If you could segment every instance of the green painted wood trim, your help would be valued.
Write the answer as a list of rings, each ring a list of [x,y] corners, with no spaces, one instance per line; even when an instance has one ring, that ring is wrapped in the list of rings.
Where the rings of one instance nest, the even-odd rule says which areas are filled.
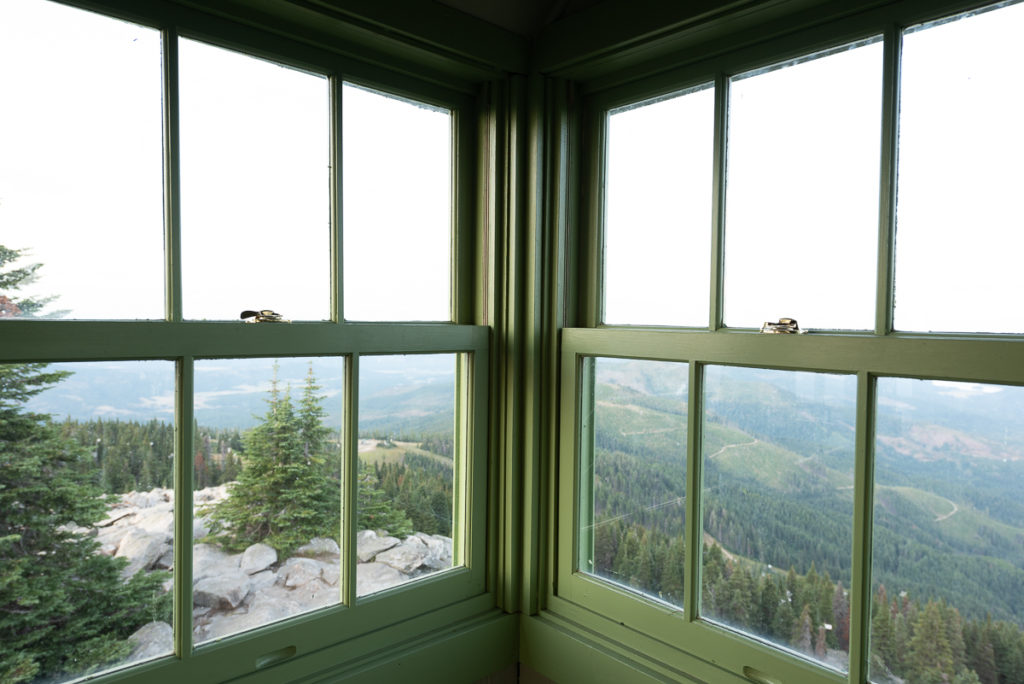
[[[416,47],[482,72],[503,72],[524,73],[528,71],[528,39],[507,30],[440,3],[424,3],[418,0],[390,0],[386,3],[369,0],[302,0],[294,3],[312,9],[323,8],[353,24],[366,26],[375,32],[408,44],[408,49]]]
[[[381,641],[375,636],[360,637],[347,645],[353,651],[366,653],[357,657],[345,656],[332,649],[316,653],[238,680],[239,684],[279,684],[284,681],[323,682],[336,682],[348,684],[391,684],[402,681],[448,684],[455,682],[473,682],[516,663],[518,618],[492,610],[473,618],[448,624],[439,629],[412,636],[402,641],[392,641],[386,649],[374,648]]]
[[[723,331],[717,332],[628,328],[579,329],[563,331],[563,346],[575,353],[622,357],[705,362],[771,368],[846,373],[865,371],[877,375],[1014,384],[1024,384],[1024,338],[1007,336],[994,338],[975,336],[837,334],[767,335],[745,331]]]
[[[389,84],[391,88],[409,97],[424,97],[423,88],[444,94],[446,100],[472,96],[478,81],[499,76],[503,70],[440,53],[427,45],[402,39],[386,29],[324,7],[303,6],[304,2],[281,2],[276,0],[84,0],[56,0],[63,3],[158,28],[175,28],[180,34],[315,72],[344,74],[365,83]]]
[[[703,429],[703,367],[698,363],[690,363],[688,369],[687,424],[686,501],[684,505],[686,557],[684,599],[684,618],[691,623],[699,619],[702,583],[703,511],[701,500],[703,489],[703,459],[701,450]]]
[[[474,324],[491,326],[489,340],[493,350],[487,363],[479,362],[478,371],[487,376],[488,388],[485,413],[477,418],[489,426],[486,439],[487,471],[476,475],[486,483],[486,533],[490,542],[486,546],[486,578],[488,590],[497,593],[499,560],[499,534],[501,527],[501,445],[504,439],[499,430],[502,397],[498,389],[502,368],[503,349],[498,346],[500,322],[498,314],[499,288],[503,261],[499,236],[499,207],[502,195],[499,191],[501,145],[499,139],[501,108],[497,105],[500,94],[497,84],[488,83],[480,88],[476,120],[477,150],[476,160],[475,262],[481,266],[474,271]]]
[[[604,71],[619,70],[653,53],[658,54],[678,51],[688,43],[710,32],[735,32],[737,28],[755,21],[759,23],[793,3],[750,1],[717,2],[713,0],[701,0],[684,4],[660,2],[656,0],[610,0],[557,22],[542,33],[536,49],[536,62],[541,71],[553,73],[565,72],[568,77],[579,79]]]
[[[521,648],[520,660],[525,664],[562,684],[587,684],[605,681],[616,684],[627,682],[714,682],[718,684],[750,683],[746,678],[736,676],[716,666],[704,658],[686,653],[672,645],[603,618],[562,600],[554,599],[551,610],[537,616],[523,617],[520,630]]]
[[[522,291],[520,303],[523,310],[520,369],[517,385],[521,407],[521,492],[518,588],[518,610],[527,614],[535,611],[539,533],[540,497],[539,454],[544,423],[542,410],[545,400],[541,376],[544,355],[543,340],[546,279],[545,269],[547,226],[545,210],[549,189],[546,185],[547,130],[545,118],[545,82],[536,74],[527,77],[523,94],[525,98],[522,201]]]
[[[582,116],[582,139],[587,142],[581,144],[581,196],[579,200],[579,221],[576,241],[579,269],[576,275],[576,288],[577,316],[581,326],[596,326],[602,322],[604,315],[604,304],[602,294],[604,271],[604,201],[605,173],[607,138],[607,113],[591,106]]]
[[[165,317],[171,321],[182,321],[181,241],[180,236],[180,210],[181,204],[180,189],[179,108],[178,68],[178,42],[176,32],[170,29],[161,30],[163,81],[163,185],[165,260]]]
[[[653,92],[653,84],[680,79],[680,74],[702,63],[717,65],[717,70],[735,73],[768,63],[883,33],[887,25],[908,26],[991,4],[982,0],[790,0],[723,4],[721,16],[709,16],[693,25],[663,23],[661,34],[646,33],[636,25],[648,21],[630,0],[601,3],[601,10],[613,18],[600,20],[585,11],[554,26],[541,37],[538,47],[538,68],[545,73],[577,80],[583,93],[638,89]],[[603,43],[588,54],[586,45],[597,42],[599,32],[586,33],[586,24],[610,21],[614,27],[602,29],[620,34],[622,40]],[[565,62],[545,61],[544,55],[552,50],[571,55]],[[684,16],[688,8],[681,5],[675,11]],[[705,69],[705,77],[711,77],[716,69]]]
[[[500,394],[501,421],[495,428],[501,431],[502,441],[500,446],[502,477],[501,527],[499,535],[498,585],[500,606],[509,611],[519,610],[521,597],[520,568],[523,532],[523,460],[530,436],[524,429],[524,404],[521,393],[521,381],[524,371],[525,346],[529,343],[525,302],[528,274],[526,268],[529,246],[526,236],[529,209],[526,204],[528,134],[527,84],[525,78],[513,77],[507,83],[503,105],[506,127],[503,154],[503,176],[506,180],[501,215],[501,241],[503,278],[500,304],[501,328],[497,330],[496,344],[501,352],[501,374],[495,387]]]
[[[879,212],[876,285],[875,332],[881,335],[890,333],[893,329],[895,238],[896,194],[900,74],[900,61],[902,33],[895,25],[885,29],[883,55],[883,81],[879,191]]]
[[[560,431],[559,452],[557,458],[557,506],[551,511],[556,517],[555,525],[556,533],[549,548],[555,560],[555,569],[546,599],[548,607],[552,598],[573,589],[572,576],[579,568],[582,552],[589,552],[590,539],[583,532],[590,521],[590,516],[582,514],[583,509],[592,510],[589,480],[584,484],[584,475],[587,471],[589,458],[583,448],[591,445],[588,417],[592,415],[590,404],[593,395],[588,386],[588,378],[593,372],[592,363],[588,368],[580,356],[567,350],[563,343],[560,367],[561,374]]]
[[[574,408],[579,414],[574,430],[578,447],[575,467],[563,470],[563,479],[569,481],[574,472],[576,481],[573,511],[575,523],[560,540],[571,552],[571,562],[559,566],[571,572],[583,572],[592,574],[594,570],[593,563],[595,547],[594,534],[594,472],[596,363],[593,357],[575,359],[574,363],[579,369],[577,382],[580,388],[570,394],[578,398]]]
[[[359,464],[358,459],[358,441],[360,369],[360,354],[353,354],[347,357],[345,368],[345,404],[344,409],[343,478],[341,496],[341,548],[344,561],[339,584],[340,602],[346,606],[355,606],[357,601],[357,560],[356,556],[358,527],[357,520]]]
[[[453,246],[451,264],[452,308],[452,321],[461,324],[472,324],[478,321],[475,315],[474,308],[478,299],[476,285],[478,273],[485,270],[487,261],[476,258],[478,252],[478,231],[481,226],[475,215],[477,200],[474,193],[479,186],[476,173],[477,145],[476,135],[477,105],[465,103],[453,110],[453,141],[451,179],[453,193],[452,218]]]
[[[872,582],[871,578],[872,562],[871,546],[873,530],[874,456],[875,379],[866,372],[858,373],[857,398],[855,459],[853,541],[850,598],[850,681],[855,682],[866,682],[869,673]]]
[[[480,351],[488,345],[489,329],[483,326],[459,326],[451,324],[287,323],[248,324],[241,322],[189,322],[175,323],[152,321],[130,322],[59,321],[47,320],[8,320],[0,324],[0,362],[35,360],[52,361],[172,358],[187,355],[198,357],[337,355],[349,353],[395,353]]]
[[[193,591],[192,571],[193,531],[193,497],[194,463],[193,459],[194,435],[193,409],[194,395],[194,360],[188,356],[176,362],[174,501],[174,520],[173,553],[175,570],[172,626],[174,635],[175,653],[182,661],[188,661],[192,657]]]
[[[723,327],[724,305],[724,272],[726,204],[726,179],[729,93],[729,80],[722,74],[718,74],[714,81],[714,102],[712,192],[712,222],[711,229],[709,329],[715,331]]]
[[[586,632],[579,626],[566,624],[547,615],[539,617],[523,617],[520,630],[520,660],[527,666],[561,684],[652,684],[673,681],[665,676],[662,668],[655,669],[658,664],[646,662],[608,646],[607,641]]]
[[[329,80],[330,96],[330,191],[330,256],[331,282],[330,321],[336,323],[344,321],[344,254],[343,239],[344,231],[343,218],[344,214],[343,207],[344,189],[343,185],[344,169],[343,146],[343,80],[336,76],[330,76]]]

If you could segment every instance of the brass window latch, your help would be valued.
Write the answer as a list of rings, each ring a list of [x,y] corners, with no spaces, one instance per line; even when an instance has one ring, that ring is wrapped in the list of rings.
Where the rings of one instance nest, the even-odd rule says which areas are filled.
[[[288,319],[284,319],[282,315],[269,309],[258,310],[260,311],[246,310],[242,311],[240,315],[241,319],[248,323],[283,322],[290,322]]]
[[[764,323],[760,331],[761,333],[770,334],[803,334],[807,331],[800,329],[796,320],[791,318],[780,318],[777,323],[769,321]]]

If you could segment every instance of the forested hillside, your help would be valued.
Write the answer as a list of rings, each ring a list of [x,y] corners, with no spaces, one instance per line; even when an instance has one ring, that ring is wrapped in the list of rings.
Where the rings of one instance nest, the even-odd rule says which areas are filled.
[[[899,386],[879,384],[882,403],[901,404],[902,414],[879,408],[875,491],[873,673],[874,681],[951,681],[1024,682],[1024,518],[1017,493],[1024,471],[1024,439],[1017,422],[1004,420],[1018,409],[1019,396],[1007,394],[998,406],[989,392],[974,392],[986,401],[951,411],[948,385],[920,383],[910,412],[897,397]],[[702,476],[704,542],[701,614],[844,669],[848,644],[853,502],[853,387],[848,378],[815,374],[787,377],[779,372],[718,368],[705,381]],[[594,405],[594,572],[680,606],[683,583],[687,389],[685,365],[600,360]]]

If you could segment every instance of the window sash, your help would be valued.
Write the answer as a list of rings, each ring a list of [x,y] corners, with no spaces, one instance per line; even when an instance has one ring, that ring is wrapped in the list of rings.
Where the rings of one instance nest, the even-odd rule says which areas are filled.
[[[160,672],[174,680],[225,681],[290,658],[320,651],[307,675],[352,657],[352,639],[418,615],[407,629],[426,630],[492,608],[494,599],[486,591],[487,524],[487,508],[489,327],[471,324],[474,304],[471,217],[473,98],[447,86],[432,84],[186,9],[152,10],[153,16],[140,18],[136,4],[112,2],[84,3],[102,13],[161,28],[163,49],[165,320],[122,321],[58,320],[6,320],[0,328],[0,362],[166,359],[176,361],[175,438],[174,605],[175,656],[118,668],[110,676],[119,680]],[[191,456],[195,359],[291,356],[347,356],[344,462],[349,474],[345,481],[348,528],[354,528],[357,479],[351,476],[357,464],[358,382],[352,380],[361,354],[457,353],[455,398],[457,423],[453,532],[453,568],[356,600],[354,530],[349,529],[342,555],[345,592],[339,604],[196,647],[192,638],[193,465]],[[286,65],[328,75],[331,86],[331,320],[260,325],[183,320],[181,303],[180,172],[178,141],[177,37],[182,34]],[[451,322],[421,323],[348,323],[343,321],[341,218],[341,83],[353,82],[452,111],[452,176],[450,265]]]
[[[556,537],[562,542],[553,549],[554,582],[548,598],[551,609],[573,620],[595,612],[609,636],[625,625],[669,661],[688,653],[714,665],[707,677],[724,668],[740,676],[767,677],[781,681],[866,682],[871,615],[871,559],[874,471],[875,386],[879,377],[904,377],[1024,385],[1024,340],[1019,335],[902,333],[893,330],[893,260],[899,72],[902,29],[961,9],[952,2],[941,8],[902,3],[893,7],[869,11],[833,24],[820,25],[761,46],[746,48],[709,60],[672,67],[654,76],[590,94],[583,115],[583,136],[593,154],[585,161],[581,224],[583,231],[579,326],[562,330]],[[750,329],[725,328],[722,321],[725,161],[729,77],[879,35],[883,35],[880,183],[874,330],[763,336]],[[849,674],[836,672],[762,642],[699,619],[702,524],[700,436],[703,411],[702,368],[708,364],[740,365],[760,368],[849,373],[857,377],[855,466]],[[716,81],[713,206],[709,314],[706,328],[603,325],[603,198],[607,120],[612,110],[685,90],[707,81],[711,75]],[[592,446],[583,427],[587,389],[594,383],[584,374],[586,356],[688,362],[690,366],[686,498],[686,573],[684,606],[679,609],[578,571],[579,545],[586,545],[584,502],[592,505],[592,485],[580,472]],[[633,637],[619,636],[635,646]]]

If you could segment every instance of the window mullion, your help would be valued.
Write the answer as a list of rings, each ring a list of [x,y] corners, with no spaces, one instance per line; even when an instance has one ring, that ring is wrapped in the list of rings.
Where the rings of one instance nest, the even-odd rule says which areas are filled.
[[[687,621],[692,622],[697,620],[699,615],[701,588],[702,527],[701,506],[701,460],[702,400],[703,364],[692,360],[689,365],[687,408],[688,413],[687,437],[686,500],[684,509],[686,518],[685,531],[686,566],[685,570],[684,611]]]
[[[874,454],[873,446],[875,399],[875,377],[867,372],[859,372],[858,376],[856,426],[854,489],[854,528],[850,599],[850,681],[856,683],[867,681],[870,649],[869,643],[871,618],[871,551],[873,508]]]
[[[356,556],[359,475],[358,452],[359,382],[359,353],[353,353],[346,364],[344,421],[343,426],[343,457],[341,502],[342,518],[340,547],[342,572],[339,584],[342,604],[350,607],[355,605],[357,593],[357,560]]]
[[[709,328],[712,332],[721,328],[723,324],[724,256],[726,169],[728,107],[728,87],[729,79],[723,74],[718,74],[715,79],[714,127],[713,158],[711,248]]]
[[[341,79],[336,76],[331,76],[329,81],[330,85],[330,166],[331,170],[330,183],[330,239],[331,261],[331,320],[337,322],[344,321],[343,296],[343,242],[342,207],[343,189],[342,185],[343,171],[343,162],[342,147],[343,143],[342,108],[343,89]]]
[[[876,334],[883,335],[893,332],[895,219],[899,104],[899,70],[902,32],[895,25],[887,27],[884,36],[883,61],[883,82],[881,136],[879,207],[879,217],[875,327]]]
[[[580,457],[577,514],[579,518],[576,527],[578,531],[577,549],[573,568],[590,573],[595,573],[594,558],[594,450],[595,435],[594,430],[596,381],[595,376],[596,366],[593,358],[588,358],[577,362],[580,375],[579,409],[580,413],[577,430],[578,452]]]
[[[175,651],[179,658],[188,659],[192,653],[193,599],[192,595],[193,507],[193,496],[194,464],[192,456],[194,441],[194,358],[187,356],[178,360],[176,384],[177,391],[175,420],[177,425],[175,451],[174,508],[174,535],[173,540],[174,582],[173,622]]]
[[[178,36],[174,27],[162,30],[163,55],[164,135],[164,209],[165,251],[165,315],[169,321],[182,321],[181,253],[180,220],[180,166],[178,52]]]

